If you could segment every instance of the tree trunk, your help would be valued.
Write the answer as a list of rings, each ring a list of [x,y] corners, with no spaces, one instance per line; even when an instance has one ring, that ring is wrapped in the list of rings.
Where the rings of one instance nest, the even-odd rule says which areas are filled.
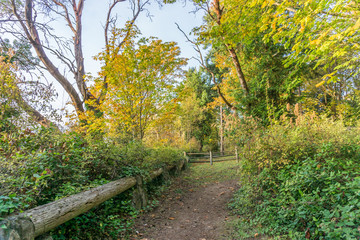
[[[199,152],[202,152],[203,148],[203,142],[201,139],[199,143],[200,144],[199,148]]]
[[[241,67],[240,62],[236,53],[236,50],[230,46],[230,49],[226,43],[226,46],[229,52],[236,70],[237,75],[240,81],[240,83],[246,94],[247,95],[249,95],[249,89],[244,75]]]
[[[235,49],[227,44],[226,41],[225,37],[222,37],[224,45],[229,53],[233,63],[239,80],[242,87],[246,94],[248,96],[250,92],[248,87],[247,82],[242,70],[240,62]],[[224,9],[220,7],[220,1],[218,0],[214,0],[213,3],[214,8],[216,15],[216,22],[219,27],[221,25],[221,21],[223,10]]]
[[[220,151],[223,156],[224,154],[224,134],[223,119],[223,109],[221,105],[220,106],[220,130],[219,128],[220,135],[219,133],[220,137]]]
[[[39,58],[45,66],[49,72],[62,86],[69,95],[72,101],[77,112],[84,112],[83,102],[73,86],[59,71],[48,57],[44,50],[44,49],[40,41],[40,37],[38,32],[34,23],[33,14],[33,0],[26,0],[25,9],[25,19],[27,26],[24,24],[23,20],[18,13],[15,6],[15,3],[13,3],[13,11],[18,20],[19,20],[26,35],[31,44],[34,48]]]

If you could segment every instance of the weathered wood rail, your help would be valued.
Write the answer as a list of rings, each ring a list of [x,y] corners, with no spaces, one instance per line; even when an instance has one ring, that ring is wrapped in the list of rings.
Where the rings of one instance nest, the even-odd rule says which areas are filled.
[[[203,163],[210,162],[211,165],[215,162],[230,161],[235,160],[239,162],[239,157],[237,148],[236,147],[234,152],[211,152],[213,151],[208,152],[198,153],[190,153],[184,152],[184,155],[188,162],[193,163]]]
[[[0,226],[5,226],[5,228],[0,228],[0,240],[33,240],[37,237],[37,239],[49,240],[53,238],[49,236],[42,236],[56,227],[74,218],[113,197],[134,187],[133,198],[134,205],[139,208],[147,205],[146,193],[143,187],[143,179],[140,175],[134,177],[128,177],[117,180],[74,195],[69,196],[56,201],[27,210],[25,212],[11,216],[0,222]],[[177,172],[183,170],[187,162],[186,160],[183,160],[179,163],[174,165],[161,168],[154,171],[149,174],[149,181],[163,174],[168,176],[169,171],[175,168]]]

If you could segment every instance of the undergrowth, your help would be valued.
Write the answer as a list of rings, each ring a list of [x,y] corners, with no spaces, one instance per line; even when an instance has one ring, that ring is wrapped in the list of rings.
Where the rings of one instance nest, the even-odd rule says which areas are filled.
[[[133,206],[132,199],[132,191],[127,191],[118,195],[83,214],[59,226],[51,232],[52,239],[60,240],[64,239],[79,240],[125,239],[130,239],[134,232],[133,226],[137,217],[145,212],[149,211],[158,205],[158,201],[157,198],[167,189],[170,184],[169,180],[164,181],[161,177],[159,177],[150,182],[147,182],[145,186],[149,197],[148,204],[144,209],[137,209]]]
[[[0,133],[0,221],[8,215],[19,212],[69,196],[77,193],[82,192],[120,178],[139,174],[146,177],[153,169],[179,161],[183,154],[178,150],[167,147],[149,148],[137,141],[133,141],[126,144],[121,144],[108,139],[85,136],[75,132],[60,133],[51,129],[40,128],[22,129],[7,126]],[[114,239],[125,236],[130,228],[138,212],[131,206],[131,197],[128,192],[105,202],[94,209],[64,224],[53,232],[55,239]],[[91,236],[97,236],[97,238],[91,238]]]
[[[334,121],[324,118],[298,116],[295,124],[286,120],[264,129],[258,129],[243,147],[242,172],[242,186],[235,196],[231,206],[240,218],[237,224],[237,235],[239,239],[244,239],[263,236],[269,236],[275,239],[360,239],[360,132],[358,127],[346,128],[341,120]]]

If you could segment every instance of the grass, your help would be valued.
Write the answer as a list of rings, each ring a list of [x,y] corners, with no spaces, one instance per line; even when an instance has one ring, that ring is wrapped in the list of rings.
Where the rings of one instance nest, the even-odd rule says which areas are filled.
[[[216,162],[211,165],[208,163],[191,163],[188,171],[184,175],[184,179],[191,181],[194,185],[199,186],[210,183],[230,180],[237,179],[237,171],[240,165],[235,161],[225,161],[223,162]]]

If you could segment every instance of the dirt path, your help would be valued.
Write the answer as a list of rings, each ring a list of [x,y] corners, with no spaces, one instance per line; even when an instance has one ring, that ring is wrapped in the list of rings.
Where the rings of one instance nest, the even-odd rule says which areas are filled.
[[[227,234],[226,223],[229,219],[229,212],[227,205],[237,187],[238,182],[234,176],[232,169],[234,165],[229,164],[222,168],[206,166],[194,166],[183,175],[174,180],[171,187],[162,197],[159,206],[152,211],[140,217],[137,220],[135,227],[138,235],[135,239],[150,240],[214,240],[226,239],[225,236]]]

